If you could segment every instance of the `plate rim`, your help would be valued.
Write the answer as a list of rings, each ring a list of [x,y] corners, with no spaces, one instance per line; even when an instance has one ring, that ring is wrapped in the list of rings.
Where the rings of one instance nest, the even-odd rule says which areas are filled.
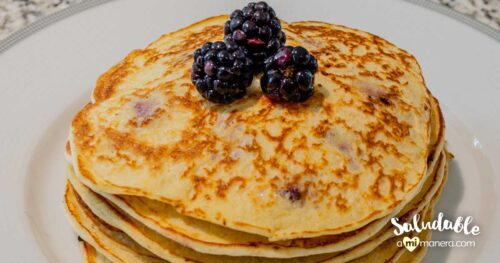
[[[42,17],[27,25],[15,31],[9,35],[4,39],[0,41],[0,55],[19,42],[31,35],[37,32],[54,23],[70,16],[81,12],[96,6],[113,1],[115,0],[83,0],[82,2],[76,3],[71,5],[66,8],[59,10],[47,15]]]
[[[500,43],[500,30],[497,30],[471,17],[461,13],[453,9],[437,3],[426,0],[404,0],[404,1],[426,8],[437,12],[455,19],[489,36]]]

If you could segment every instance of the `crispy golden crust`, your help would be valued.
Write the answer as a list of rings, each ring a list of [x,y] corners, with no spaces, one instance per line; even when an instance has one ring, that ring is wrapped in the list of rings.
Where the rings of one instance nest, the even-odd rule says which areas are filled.
[[[88,105],[77,114],[72,123],[71,149],[74,153],[74,165],[81,180],[104,192],[144,196],[171,204],[184,214],[236,229],[263,235],[273,239],[285,239],[334,234],[356,229],[401,207],[415,196],[423,184],[430,148],[430,95],[426,89],[418,64],[413,56],[378,37],[361,31],[319,22],[301,22],[283,25],[289,44],[305,46],[319,59],[320,67],[316,79],[316,93],[304,104],[276,104],[263,97],[255,81],[247,97],[230,105],[212,105],[198,95],[189,78],[193,50],[207,40],[221,39],[224,17],[215,17],[163,37],[143,50],[135,51],[100,78],[94,92],[95,103]],[[295,191],[300,193],[300,201],[290,201],[289,193]],[[140,115],[137,108],[148,109]]]

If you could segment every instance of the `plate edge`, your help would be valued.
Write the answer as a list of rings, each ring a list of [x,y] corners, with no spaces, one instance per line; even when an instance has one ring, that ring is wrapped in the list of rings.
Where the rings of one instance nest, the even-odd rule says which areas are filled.
[[[43,17],[24,27],[14,32],[8,36],[4,39],[0,41],[0,54],[1,54],[17,43],[29,36],[50,25],[58,21],[80,12],[84,11],[93,7],[109,2],[114,0],[87,0],[70,6],[64,9],[60,10],[48,15]]]
[[[489,36],[500,43],[500,31],[497,30],[471,17],[454,10],[454,9],[426,0],[405,0],[405,1],[440,13],[450,17],[463,23]]]

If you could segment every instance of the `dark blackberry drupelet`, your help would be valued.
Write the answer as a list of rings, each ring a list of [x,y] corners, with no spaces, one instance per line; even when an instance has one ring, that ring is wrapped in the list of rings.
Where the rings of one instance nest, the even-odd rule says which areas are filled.
[[[251,59],[247,57],[243,49],[236,45],[227,45],[221,41],[212,43],[208,42],[194,52],[194,62],[192,66],[191,78],[199,93],[205,98],[216,103],[229,103],[245,96],[247,87],[251,84],[253,77],[253,63]]]
[[[313,95],[314,89],[314,76],[318,67],[317,61],[305,48],[298,46],[296,47],[286,46],[280,48],[274,55],[267,58],[264,63],[265,67],[264,73],[260,82],[263,93],[268,97],[274,101],[285,102],[303,102]]]
[[[236,44],[245,48],[246,53],[254,61],[256,70],[261,71],[264,59],[277,51],[280,47],[284,45],[286,38],[284,33],[281,29],[281,25],[280,21],[276,16],[275,11],[267,3],[263,2],[254,3],[250,3],[241,10],[234,10],[230,16],[230,20],[225,23],[224,30],[224,38],[226,43],[231,45]]]

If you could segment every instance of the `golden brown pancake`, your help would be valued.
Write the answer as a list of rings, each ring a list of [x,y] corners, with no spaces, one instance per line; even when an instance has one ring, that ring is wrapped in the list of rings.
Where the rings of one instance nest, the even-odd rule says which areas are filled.
[[[85,241],[81,240],[82,241],[79,241],[84,263],[111,263],[111,261],[109,260],[103,255],[99,252],[93,247]]]
[[[90,239],[96,248],[104,254],[108,253],[114,255],[119,258],[124,258],[123,253],[132,254],[140,259],[151,260],[146,262],[162,262],[157,258],[149,256],[142,258],[144,252],[134,244],[133,246],[121,246],[124,240],[128,240],[128,234],[132,234],[146,248],[162,258],[171,262],[267,262],[271,263],[276,262],[343,262],[360,257],[362,263],[364,258],[372,258],[371,254],[387,254],[395,249],[391,245],[393,241],[389,238],[392,236],[392,227],[390,227],[379,237],[375,237],[367,242],[351,250],[340,253],[336,253],[288,259],[272,259],[249,257],[238,257],[218,256],[198,253],[169,240],[162,238],[150,230],[134,221],[120,215],[120,211],[112,208],[106,208],[102,211],[97,210],[99,214],[103,215],[107,219],[103,221],[95,215],[94,215],[69,184],[64,199],[70,213],[70,218],[76,226],[78,233],[86,240],[89,235],[86,231],[92,233]],[[118,221],[129,222],[121,226],[126,232],[114,230],[114,226],[107,223],[108,222],[114,225],[119,224]],[[135,225],[138,228],[132,228],[125,226],[129,224]],[[390,239],[390,245],[383,241]],[[132,242],[127,241],[128,245]],[[426,209],[421,212],[424,213]]]
[[[227,16],[209,18],[190,27],[162,37],[144,49],[135,51],[100,78],[94,92],[94,102],[84,107],[73,120],[70,142],[76,174],[80,181],[99,192],[138,196],[170,204],[181,214],[237,230],[267,237],[270,241],[331,235],[355,230],[401,209],[420,192],[426,179],[427,160],[431,150],[431,96],[426,89],[417,61],[405,51],[374,35],[346,27],[317,22],[301,22],[282,25],[290,45],[303,45],[318,58],[320,69],[316,76],[315,95],[303,104],[276,104],[263,97],[257,80],[252,84],[246,97],[229,105],[215,105],[203,99],[191,83],[189,76],[193,50],[206,41],[222,39],[222,26]]]

